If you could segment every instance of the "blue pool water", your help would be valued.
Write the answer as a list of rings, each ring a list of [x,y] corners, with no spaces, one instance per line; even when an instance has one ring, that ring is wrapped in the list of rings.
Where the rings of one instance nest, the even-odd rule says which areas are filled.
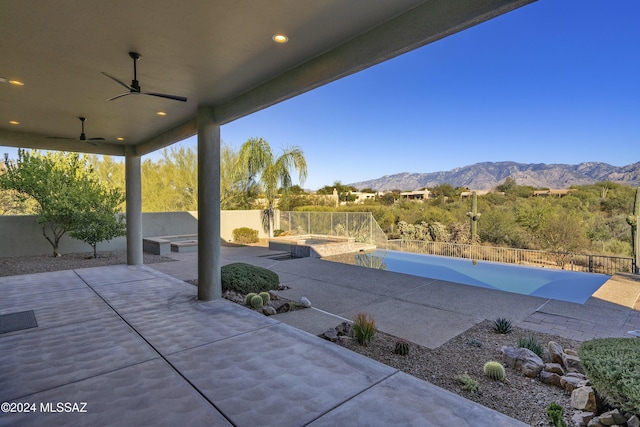
[[[403,252],[379,250],[371,253],[356,254],[356,265],[382,269],[390,271],[454,282],[504,291],[583,304],[590,296],[611,277],[607,275],[512,265],[500,263],[419,254]]]

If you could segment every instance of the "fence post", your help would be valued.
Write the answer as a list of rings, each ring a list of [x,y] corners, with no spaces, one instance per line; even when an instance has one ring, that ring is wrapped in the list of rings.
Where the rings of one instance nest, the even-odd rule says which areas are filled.
[[[588,270],[591,274],[593,271],[593,257],[594,256],[590,255],[588,257]]]

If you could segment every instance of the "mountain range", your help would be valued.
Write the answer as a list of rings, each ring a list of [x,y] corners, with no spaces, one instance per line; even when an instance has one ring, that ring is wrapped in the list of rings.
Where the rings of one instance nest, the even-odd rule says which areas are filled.
[[[640,185],[640,162],[635,163],[620,167],[600,162],[586,162],[575,165],[563,164],[526,164],[507,161],[503,162],[484,162],[453,169],[454,170],[428,173],[411,173],[405,172],[350,184],[358,189],[369,188],[380,191],[398,189],[405,191],[432,187],[446,183],[456,187],[464,187],[474,190],[489,190],[504,182],[507,177],[513,178],[518,185],[525,185],[537,188],[549,188],[560,189],[567,188],[573,185],[584,185],[607,181],[628,185],[636,186]]]

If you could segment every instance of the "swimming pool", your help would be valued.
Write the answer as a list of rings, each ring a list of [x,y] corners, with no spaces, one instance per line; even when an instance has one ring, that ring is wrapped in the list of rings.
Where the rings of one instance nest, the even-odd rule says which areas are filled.
[[[568,271],[535,267],[530,267],[499,263],[402,252],[377,250],[376,252],[355,254],[355,264],[363,266],[424,277],[510,292],[583,304],[588,298],[610,278],[608,275]]]

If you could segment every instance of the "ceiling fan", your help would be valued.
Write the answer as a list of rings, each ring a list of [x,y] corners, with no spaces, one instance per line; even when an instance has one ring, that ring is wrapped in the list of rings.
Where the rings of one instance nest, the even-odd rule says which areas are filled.
[[[106,76],[128,89],[128,92],[124,93],[108,99],[111,101],[128,95],[135,94],[140,94],[153,96],[175,100],[183,102],[187,102],[187,98],[179,96],[159,93],[153,92],[145,92],[141,91],[141,88],[137,79],[137,73],[136,62],[142,56],[136,52],[129,52],[129,56],[133,59],[134,73],[133,79],[130,86],[115,77],[112,76],[105,72],[101,73]]]
[[[81,122],[81,133],[79,137],[79,138],[56,137],[46,137],[50,139],[55,139],[74,140],[85,141],[93,145],[97,145],[98,144],[94,141],[105,141],[105,138],[98,137],[96,138],[87,138],[85,132],[84,124],[86,119],[85,117],[78,117]]]

